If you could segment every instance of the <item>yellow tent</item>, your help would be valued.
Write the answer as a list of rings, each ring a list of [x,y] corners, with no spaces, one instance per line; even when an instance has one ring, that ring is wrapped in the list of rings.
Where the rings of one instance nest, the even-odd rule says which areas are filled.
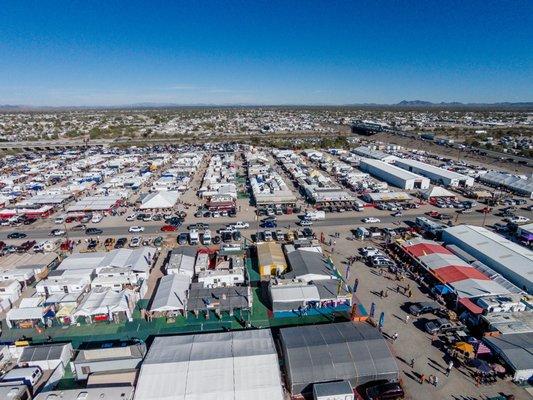
[[[257,251],[259,271],[261,276],[275,276],[286,271],[287,267],[287,263],[280,244],[273,242],[263,242],[257,244]]]

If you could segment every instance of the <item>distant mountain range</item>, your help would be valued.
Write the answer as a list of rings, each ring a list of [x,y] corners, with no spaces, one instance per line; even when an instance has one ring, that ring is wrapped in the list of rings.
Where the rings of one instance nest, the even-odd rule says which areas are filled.
[[[209,104],[205,103],[189,104],[167,103],[156,103],[150,102],[108,106],[104,105],[84,106],[40,106],[0,104],[0,112],[46,111],[57,110],[75,110],[98,109],[132,109],[185,108],[191,108],[196,107],[200,108],[219,107],[322,107],[345,107],[382,108],[427,109],[458,109],[515,110],[533,110],[533,102],[514,102],[480,103],[444,102],[437,103],[421,100],[404,100],[394,104],[364,103],[342,104],[281,104],[277,105],[259,104]]]
[[[423,107],[433,108],[438,107],[436,108],[442,107],[446,108],[451,107],[460,107],[483,108],[533,108],[533,102],[508,102],[486,103],[473,103],[451,102],[444,102],[436,103],[427,101],[419,100],[404,100],[392,106],[405,107],[418,107],[425,108]]]

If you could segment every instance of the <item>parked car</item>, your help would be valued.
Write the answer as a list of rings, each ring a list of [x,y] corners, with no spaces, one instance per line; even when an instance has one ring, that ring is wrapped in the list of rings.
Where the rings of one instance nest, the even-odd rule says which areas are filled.
[[[132,233],[137,233],[142,232],[144,231],[144,227],[140,226],[132,226],[129,228],[129,232]]]
[[[250,227],[249,223],[241,221],[239,221],[232,225],[238,229],[246,229]]]
[[[163,225],[160,230],[164,232],[172,232],[177,230],[177,227],[173,225]]]
[[[188,234],[186,233],[180,233],[177,238],[177,241],[179,245],[183,245],[187,244],[188,240]]]
[[[132,214],[126,217],[126,221],[129,221],[130,222],[135,220],[137,216],[136,214]]]
[[[276,221],[272,220],[267,220],[263,222],[259,225],[263,228],[276,228],[277,226],[277,225]]]
[[[133,237],[130,242],[129,246],[132,247],[139,247],[141,243],[141,238],[139,237]]]
[[[302,219],[297,222],[300,226],[304,227],[308,227],[313,225],[313,222],[311,220],[307,219]]]
[[[159,236],[154,239],[153,244],[154,246],[159,247],[162,245],[164,240],[163,237]]]
[[[127,238],[119,238],[116,242],[114,246],[115,249],[123,248],[127,243]]]
[[[50,236],[64,236],[66,233],[66,231],[61,229],[54,229],[50,232]]]
[[[530,220],[529,218],[522,216],[516,216],[514,217],[506,218],[505,221],[515,224],[523,224],[529,222]]]

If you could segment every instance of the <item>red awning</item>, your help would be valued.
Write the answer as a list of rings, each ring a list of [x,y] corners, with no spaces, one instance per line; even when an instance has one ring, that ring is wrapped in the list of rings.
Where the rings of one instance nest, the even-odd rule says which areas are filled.
[[[412,255],[412,256],[417,258],[428,255],[437,253],[440,254],[453,254],[441,245],[436,243],[421,243],[405,247],[405,251]]]
[[[485,275],[481,272],[474,268],[469,266],[456,266],[452,265],[432,270],[433,274],[440,280],[445,283],[451,283],[468,279],[487,280],[491,279]]]
[[[461,305],[462,305],[474,315],[478,315],[482,314],[483,310],[483,309],[471,301],[470,299],[466,298],[462,298],[458,300]]]

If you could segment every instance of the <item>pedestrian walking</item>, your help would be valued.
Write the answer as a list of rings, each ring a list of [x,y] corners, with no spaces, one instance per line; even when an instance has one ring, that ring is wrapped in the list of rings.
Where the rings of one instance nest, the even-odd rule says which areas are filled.
[[[420,379],[419,383],[422,384],[423,384],[425,380],[425,376],[424,374],[420,374]]]
[[[410,319],[410,315],[406,314],[405,319],[405,323],[408,324]]]
[[[430,374],[428,378],[428,382],[432,385],[434,385],[434,375]]]
[[[408,297],[411,298],[412,296],[412,292],[410,289],[408,292]]]
[[[446,369],[446,376],[450,376],[449,375],[454,365],[453,360],[450,360],[450,361]]]
[[[393,343],[395,341],[396,341],[399,336],[399,335],[396,331],[392,336]]]
[[[410,368],[414,368],[415,359],[413,358],[412,357],[409,364]]]
[[[435,387],[439,386],[438,385],[438,376],[435,375],[434,378],[433,382]]]
[[[396,292],[399,293],[400,291],[400,285],[397,285]]]
[[[382,289],[380,292],[380,297],[383,298],[384,296],[384,292]]]

